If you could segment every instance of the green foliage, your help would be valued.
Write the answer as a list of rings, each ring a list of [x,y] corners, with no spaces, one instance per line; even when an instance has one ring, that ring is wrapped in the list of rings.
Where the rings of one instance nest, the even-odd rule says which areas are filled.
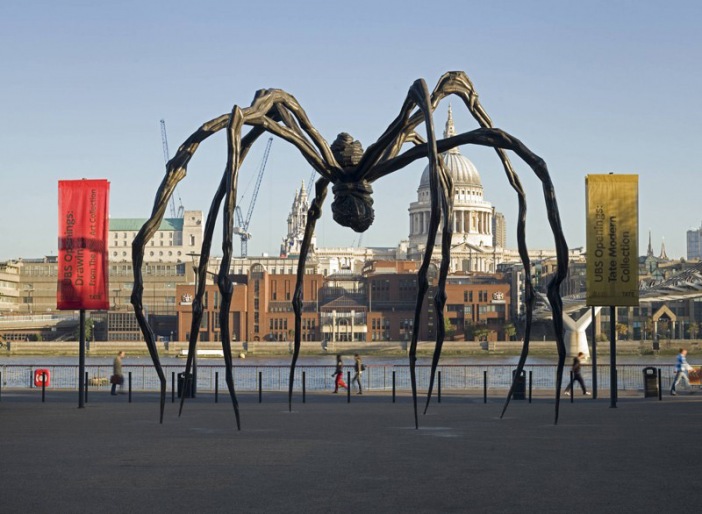
[[[456,331],[454,326],[450,318],[446,317],[444,317],[444,326],[445,334],[446,338],[453,338],[453,335],[454,337]]]
[[[474,327],[473,334],[475,340],[480,341],[488,340],[487,339],[487,337],[489,333],[489,329],[488,329],[487,325],[481,324]]]
[[[92,318],[86,317],[84,324],[85,330],[85,337],[86,341],[91,341],[93,338],[94,325],[94,321]],[[80,324],[78,324],[74,331],[74,337],[77,342],[80,338]]]
[[[511,322],[507,322],[504,326],[504,332],[506,339],[511,340],[513,340],[513,338],[516,334],[516,329],[515,325]]]

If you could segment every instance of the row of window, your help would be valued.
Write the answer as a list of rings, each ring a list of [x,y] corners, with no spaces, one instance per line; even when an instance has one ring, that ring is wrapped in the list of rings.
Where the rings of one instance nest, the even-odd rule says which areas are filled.
[[[488,290],[478,290],[478,302],[488,302]],[[464,302],[473,302],[474,298],[473,291],[469,290],[470,291],[464,291]]]

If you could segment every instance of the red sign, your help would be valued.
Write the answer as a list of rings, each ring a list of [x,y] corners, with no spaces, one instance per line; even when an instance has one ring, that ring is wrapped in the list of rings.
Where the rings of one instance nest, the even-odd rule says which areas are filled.
[[[108,277],[108,260],[107,251],[109,224],[108,214],[109,182],[105,180],[84,180],[59,181],[59,224],[57,309],[62,310],[96,310],[109,308]]]
[[[50,382],[50,371],[47,369],[36,369],[34,372],[34,383],[35,387],[42,387],[42,384],[49,388]]]

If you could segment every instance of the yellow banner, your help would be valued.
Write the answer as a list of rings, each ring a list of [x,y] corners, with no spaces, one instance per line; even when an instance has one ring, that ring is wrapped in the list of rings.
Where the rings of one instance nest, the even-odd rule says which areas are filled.
[[[586,175],[586,198],[587,220],[586,224],[587,288],[587,306],[635,306],[639,305],[638,288],[638,175],[608,175]]]

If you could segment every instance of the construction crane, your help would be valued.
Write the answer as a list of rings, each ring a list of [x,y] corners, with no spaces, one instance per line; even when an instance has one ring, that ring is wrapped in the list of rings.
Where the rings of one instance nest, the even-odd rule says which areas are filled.
[[[170,159],[170,154],[168,145],[165,121],[166,120],[162,119],[160,121],[162,142],[164,158],[165,163],[167,168],[168,163]],[[180,196],[178,195],[179,206],[176,211],[175,197],[171,195],[171,202],[170,206],[171,218],[184,218],[184,208]],[[173,192],[177,194],[177,190]]]
[[[308,182],[306,193],[308,198],[311,198],[311,193],[314,186],[315,181],[317,172],[313,170]]]
[[[241,257],[247,257],[247,247],[248,240],[252,237],[248,230],[249,225],[255,205],[265,169],[266,164],[268,159],[273,138],[268,139],[258,173],[252,196],[250,202],[245,219],[243,216],[241,208],[237,204],[235,211],[236,219],[238,226],[234,227],[234,233],[240,237],[241,241]]]

